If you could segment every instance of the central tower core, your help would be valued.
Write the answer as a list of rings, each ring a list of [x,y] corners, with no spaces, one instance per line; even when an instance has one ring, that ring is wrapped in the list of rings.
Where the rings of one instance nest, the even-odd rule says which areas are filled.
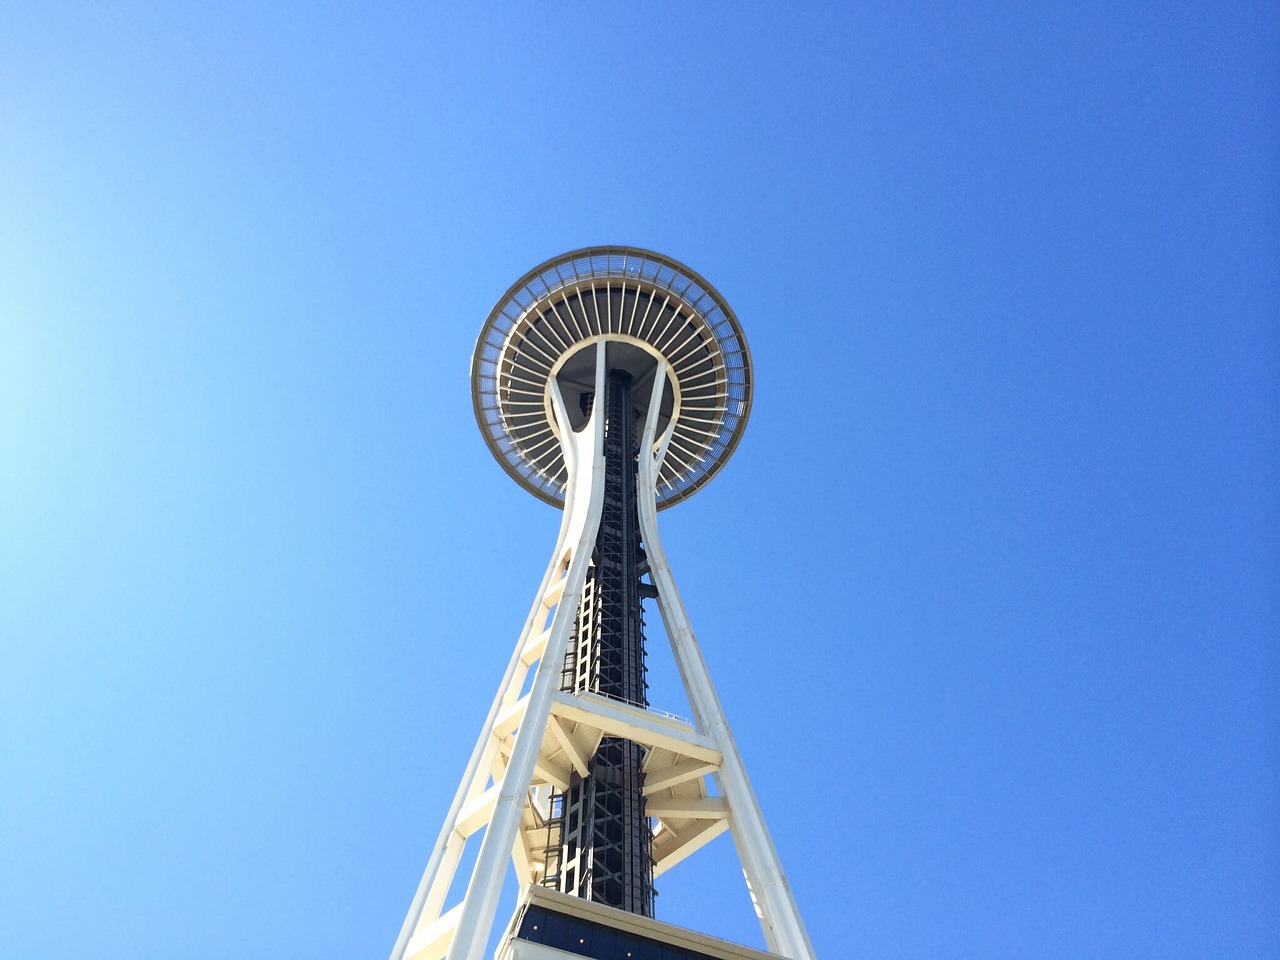
[[[565,662],[561,688],[571,693],[592,693],[641,707],[648,707],[642,596],[654,589],[640,578],[648,570],[640,535],[636,497],[638,452],[631,372],[610,367],[604,386],[604,499],[600,525]],[[551,791],[544,886],[649,917],[653,912],[652,831],[645,813],[642,745],[623,738],[604,737],[591,760],[587,776],[573,775],[567,791]],[[580,393],[579,409],[586,415],[600,399],[587,390]]]

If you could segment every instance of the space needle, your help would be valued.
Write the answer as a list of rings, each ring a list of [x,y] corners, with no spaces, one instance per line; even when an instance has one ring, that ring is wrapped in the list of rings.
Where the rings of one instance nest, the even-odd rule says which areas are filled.
[[[720,294],[698,274],[668,257],[630,247],[593,247],[558,256],[529,271],[500,298],[481,330],[471,366],[472,399],[478,424],[494,457],[519,485],[563,512],[557,542],[393,950],[390,960],[481,960],[491,940],[509,862],[520,887],[519,901],[497,947],[498,960],[549,960],[566,957],[743,960],[771,957],[814,960],[813,949],[657,536],[657,512],[692,496],[723,468],[742,436],[752,404],[751,358],[738,319]],[[662,922],[653,916],[656,879],[727,830],[731,834],[764,936],[766,953]],[[694,718],[686,720],[650,707],[646,668],[645,601],[655,602]]]

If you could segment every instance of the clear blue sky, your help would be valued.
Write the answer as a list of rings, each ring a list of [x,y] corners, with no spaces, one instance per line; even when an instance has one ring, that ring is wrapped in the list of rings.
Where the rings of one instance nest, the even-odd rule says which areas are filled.
[[[1278,217],[1280,20],[1270,3],[708,4],[573,5],[111,4],[14,2],[0,10],[0,957],[379,958],[388,952],[554,540],[556,513],[515,487],[489,456],[470,413],[467,364],[480,323],[511,281],[544,258],[591,243],[643,245],[683,260],[718,286],[743,320],[759,376],[755,412],[735,459],[705,491],[662,515],[665,544],[821,958],[1256,958],[1280,956]],[[660,883],[660,916],[758,943],[728,839]],[[654,704],[683,711],[656,654]]]

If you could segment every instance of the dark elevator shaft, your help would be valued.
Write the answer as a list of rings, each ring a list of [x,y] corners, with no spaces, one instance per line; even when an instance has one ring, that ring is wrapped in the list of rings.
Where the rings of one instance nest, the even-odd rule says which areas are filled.
[[[629,373],[614,371],[608,375],[603,401],[605,473],[604,501],[600,527],[563,672],[562,688],[574,692],[590,692],[644,707],[648,705],[640,576],[648,568],[640,538],[637,508],[637,436]],[[574,773],[565,793],[552,793],[546,884],[567,893],[646,916],[653,915],[651,831],[645,813],[641,746],[628,740],[605,737],[590,762],[585,778]],[[584,395],[584,407],[593,399]]]

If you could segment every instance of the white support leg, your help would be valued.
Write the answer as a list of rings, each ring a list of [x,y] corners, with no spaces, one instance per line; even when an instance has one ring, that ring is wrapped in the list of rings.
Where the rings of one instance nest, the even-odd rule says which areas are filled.
[[[536,670],[527,706],[509,758],[495,807],[481,846],[447,958],[451,960],[481,960],[492,926],[505,874],[506,859],[510,857],[529,792],[553,697],[556,690],[588,569],[602,511],[605,463],[603,455],[604,419],[598,402],[582,434],[573,433],[561,393],[552,381],[551,394],[568,462],[568,447],[575,448],[565,508],[567,538],[574,547],[546,646]],[[597,399],[605,396],[605,344],[597,343],[595,383]]]
[[[730,827],[770,952],[795,960],[816,960],[814,951],[744,767],[658,538],[656,515],[656,479],[670,439],[670,428],[655,449],[656,417],[648,417],[644,430],[638,473],[639,522],[660,609],[699,732],[712,739],[724,758],[715,776],[718,788],[728,803]],[[667,367],[663,362],[654,377],[651,410],[660,401]]]
[[[552,388],[552,397],[570,480],[556,547],[417,890],[389,959],[405,960],[411,941],[437,924],[468,835],[473,831],[460,829],[465,809],[483,793],[492,774],[500,788],[452,941],[449,957],[480,958],[492,924],[506,864],[490,865],[500,849],[504,858],[514,850],[515,832],[528,794],[538,747],[584,583],[599,520],[603,495],[603,458],[595,454],[603,446],[603,417],[593,414],[581,434],[573,431],[559,390]],[[547,634],[527,708],[505,773],[497,750],[502,732],[496,728],[501,715],[518,699],[531,661],[528,652],[542,633]],[[603,396],[604,347],[599,344],[597,361],[597,395]],[[485,891],[474,889],[484,866]],[[490,838],[494,833],[511,834],[504,844]],[[550,688],[535,702],[533,695],[544,688]],[[555,608],[550,626],[546,623],[551,606]],[[518,756],[521,766],[513,771]]]
[[[403,960],[406,948],[415,931],[429,927],[438,919],[466,839],[458,829],[460,816],[466,804],[483,790],[491,771],[495,723],[504,705],[507,693],[520,673],[521,655],[526,639],[543,618],[542,596],[561,573],[560,555],[569,532],[567,513],[562,523],[556,548],[522,633],[484,724],[408,912],[390,956],[390,960]]]

